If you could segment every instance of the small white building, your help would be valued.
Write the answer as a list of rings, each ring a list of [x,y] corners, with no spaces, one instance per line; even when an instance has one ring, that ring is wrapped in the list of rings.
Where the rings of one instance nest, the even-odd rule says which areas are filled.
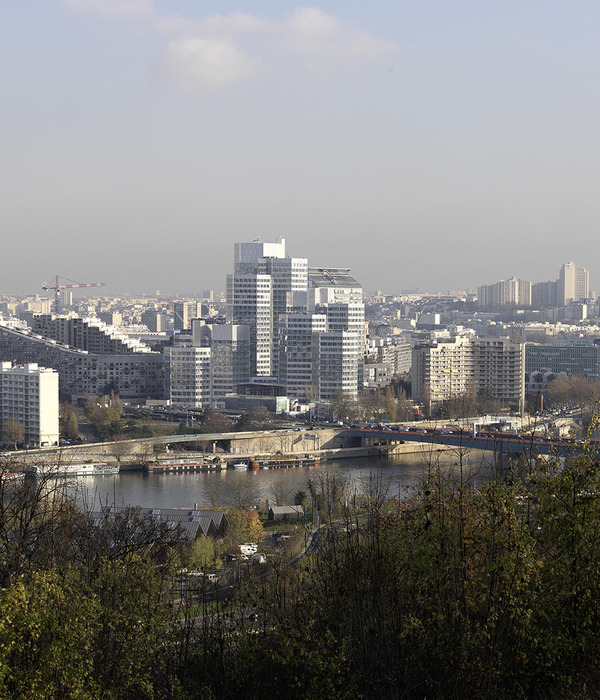
[[[0,434],[4,433],[4,428],[8,420],[15,419],[24,426],[24,443],[33,446],[57,445],[59,441],[59,376],[56,370],[40,367],[35,362],[19,366],[13,366],[11,362],[0,362]]]

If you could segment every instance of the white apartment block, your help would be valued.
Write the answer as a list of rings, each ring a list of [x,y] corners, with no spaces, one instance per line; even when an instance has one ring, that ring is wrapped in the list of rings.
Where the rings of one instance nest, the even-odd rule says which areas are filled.
[[[413,348],[412,375],[412,398],[431,406],[463,396],[478,395],[500,400],[517,410],[522,411],[524,400],[524,377],[525,357],[523,344],[514,342],[507,338],[476,338],[460,336],[453,339],[443,340]]]
[[[478,393],[502,401],[505,405],[509,405],[521,412],[524,406],[525,390],[525,347],[523,343],[514,342],[508,338],[473,338],[475,353],[475,383]]]
[[[589,271],[584,268],[577,265],[572,261],[563,265],[559,273],[559,278],[557,282],[557,296],[558,305],[567,305],[574,300],[583,300],[589,298]]]
[[[211,350],[207,347],[197,347],[190,344],[181,344],[164,348],[166,393],[173,406],[183,406],[191,408],[207,408],[211,406]]]
[[[59,373],[52,369],[40,367],[34,362],[20,366],[13,366],[11,362],[0,362],[0,430],[4,429],[7,420],[14,419],[20,422],[24,428],[24,443],[33,446],[57,445],[59,441]]]
[[[411,371],[412,357],[412,349],[409,343],[397,337],[388,337],[384,338],[371,338],[369,341],[368,354],[378,363],[384,363],[390,366],[392,375],[405,374]]]
[[[531,306],[532,300],[532,284],[529,280],[518,279],[513,277],[508,280],[503,280],[494,284],[488,285],[484,285],[478,288],[478,305],[483,308],[497,309],[508,307],[527,307]]]

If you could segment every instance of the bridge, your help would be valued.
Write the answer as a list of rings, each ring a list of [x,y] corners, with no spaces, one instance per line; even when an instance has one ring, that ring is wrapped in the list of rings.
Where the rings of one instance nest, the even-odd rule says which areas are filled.
[[[173,447],[187,443],[198,443],[204,453],[220,454],[224,459],[234,459],[238,456],[262,454],[288,454],[317,453],[331,458],[345,456],[340,453],[361,455],[408,452],[408,443],[414,443],[414,451],[422,449],[476,450],[493,451],[498,461],[524,455],[548,455],[560,457],[570,456],[584,449],[600,453],[600,442],[593,440],[585,441],[568,438],[547,438],[540,436],[518,436],[511,433],[474,432],[465,430],[401,426],[370,428],[331,426],[332,427],[298,428],[245,432],[234,432],[206,434],[171,435],[103,443],[86,443],[58,448],[46,448],[13,454],[31,460],[60,452],[72,459],[94,458],[103,460],[111,458],[122,464],[136,464],[154,459],[155,447],[161,445]]]
[[[482,431],[475,434],[468,430],[409,427],[400,427],[386,428],[346,428],[342,431],[349,437],[378,442],[413,442],[459,449],[471,449],[492,451],[500,455],[532,454],[562,457],[571,456],[584,450],[600,455],[600,441],[592,439],[586,440],[567,438],[544,437],[536,435],[519,435],[498,432]]]
[[[83,459],[92,457],[97,459],[114,458],[119,462],[126,463],[132,460],[137,463],[152,460],[155,453],[155,448],[166,447],[172,449],[187,444],[198,445],[200,451],[206,454],[218,454],[225,458],[233,459],[237,456],[274,453],[289,454],[315,453],[321,450],[338,449],[345,446],[345,438],[333,427],[323,429],[303,428],[241,432],[178,434],[105,442],[93,442],[57,447],[47,447],[11,453],[14,457],[26,458],[30,461],[59,453],[71,459]]]

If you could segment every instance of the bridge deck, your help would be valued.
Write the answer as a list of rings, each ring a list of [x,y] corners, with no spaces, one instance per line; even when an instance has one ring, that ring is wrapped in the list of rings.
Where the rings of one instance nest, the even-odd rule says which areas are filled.
[[[344,432],[353,437],[361,437],[381,441],[416,442],[428,444],[433,444],[466,449],[473,449],[509,453],[531,453],[564,457],[585,450],[600,454],[600,441],[590,439],[585,441],[568,438],[545,438],[538,436],[520,436],[504,433],[490,433],[474,435],[468,431],[412,428],[408,429],[375,429],[347,428]]]

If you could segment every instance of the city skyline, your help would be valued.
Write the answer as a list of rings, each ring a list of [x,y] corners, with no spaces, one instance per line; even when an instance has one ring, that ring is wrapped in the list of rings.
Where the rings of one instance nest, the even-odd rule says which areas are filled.
[[[339,264],[352,268],[368,291],[474,289],[493,280],[515,277],[541,281],[570,258],[590,269],[590,289],[595,289],[598,270],[584,259],[593,248],[600,217],[595,201],[598,149],[594,135],[600,104],[595,79],[600,53],[595,34],[600,8],[581,2],[563,4],[511,0],[491,7],[461,0],[449,6],[437,0],[424,6],[325,2],[314,8],[256,1],[251,12],[232,3],[203,3],[202,12],[185,0],[59,0],[41,4],[6,3],[0,10],[0,50],[6,70],[0,89],[3,105],[2,229],[4,266],[0,293],[34,294],[57,275],[83,282],[106,281],[108,294],[221,289],[234,241],[286,237],[291,255],[304,254],[324,266]],[[564,247],[576,237],[577,250]]]

